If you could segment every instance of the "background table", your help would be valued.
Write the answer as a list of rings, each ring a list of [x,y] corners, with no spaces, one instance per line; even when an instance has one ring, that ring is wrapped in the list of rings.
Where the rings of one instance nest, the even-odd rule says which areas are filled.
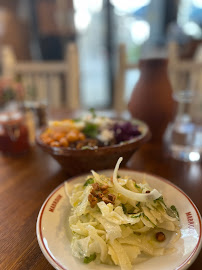
[[[37,216],[42,204],[51,191],[62,182],[67,179],[67,175],[61,170],[59,165],[49,156],[35,146],[31,151],[23,156],[16,158],[0,156],[0,256],[0,269],[5,270],[13,269],[16,270],[26,270],[31,269],[48,270],[53,269],[43,255],[38,245],[35,231]],[[202,214],[202,199],[201,195],[202,189],[202,163],[185,163],[169,158],[165,153],[161,144],[156,144],[148,143],[136,152],[128,164],[128,167],[137,170],[143,170],[166,178],[177,185],[186,192],[194,202]],[[189,270],[197,270],[201,269],[202,263],[202,251],[199,255]]]

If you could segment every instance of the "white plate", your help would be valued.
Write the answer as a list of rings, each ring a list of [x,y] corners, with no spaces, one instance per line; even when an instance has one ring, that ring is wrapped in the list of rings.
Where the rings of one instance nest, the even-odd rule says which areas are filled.
[[[202,243],[201,238],[201,230],[202,230],[200,213],[189,197],[181,190],[173,184],[161,178],[156,176],[134,171],[120,169],[119,172],[122,175],[129,175],[133,177],[138,181],[142,182],[143,176],[150,185],[158,190],[163,194],[165,201],[169,206],[173,204],[177,207],[180,216],[182,237],[176,243],[177,252],[172,254],[158,257],[154,257],[133,267],[134,270],[161,270],[186,269],[191,265],[198,255],[200,251]],[[121,269],[117,266],[110,266],[102,264],[95,266],[94,262],[86,265],[81,262],[72,256],[70,245],[70,236],[71,234],[68,227],[68,218],[70,211],[70,205],[64,190],[64,183],[63,183],[51,193],[42,206],[38,216],[36,229],[39,245],[45,257],[52,265],[56,269],[75,270],[98,269],[103,270],[110,269],[112,270]],[[84,181],[85,176],[80,176],[69,179],[72,186],[76,183]],[[102,174],[109,175],[111,176],[113,172],[112,170],[102,171]]]

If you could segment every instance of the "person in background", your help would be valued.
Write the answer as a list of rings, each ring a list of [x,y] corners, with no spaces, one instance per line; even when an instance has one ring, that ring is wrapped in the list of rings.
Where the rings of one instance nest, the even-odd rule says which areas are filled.
[[[74,15],[73,4],[72,0],[36,0],[36,13],[38,28],[39,43],[41,51],[42,58],[46,60],[60,60],[64,58],[64,52],[65,46],[68,42],[76,40],[76,33],[74,23]]]
[[[18,16],[17,11],[19,0],[0,0],[0,48],[2,49],[3,46],[9,46],[12,50],[14,53],[17,60],[25,60],[30,59],[30,35],[28,25]]]

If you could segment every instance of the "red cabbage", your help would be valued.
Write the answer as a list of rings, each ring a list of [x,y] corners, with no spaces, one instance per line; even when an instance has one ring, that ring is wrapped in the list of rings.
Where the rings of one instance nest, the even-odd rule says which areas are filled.
[[[127,122],[123,121],[125,122],[119,122],[115,123],[114,127],[113,128],[115,136],[116,143],[118,143],[126,141],[131,139],[135,137],[140,135],[142,133],[138,130],[138,126],[137,125],[133,125],[131,122]]]

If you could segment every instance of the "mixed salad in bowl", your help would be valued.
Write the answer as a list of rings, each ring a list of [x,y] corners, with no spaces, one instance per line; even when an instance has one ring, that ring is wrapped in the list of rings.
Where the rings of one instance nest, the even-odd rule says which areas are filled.
[[[50,121],[45,131],[40,135],[40,139],[46,144],[53,147],[66,147],[74,149],[94,149],[98,147],[110,146],[125,143],[129,141],[142,134],[140,126],[138,124],[134,124],[132,121],[120,120],[110,118],[101,116],[97,116],[92,110],[91,113],[77,119],[67,119],[60,121]]]

